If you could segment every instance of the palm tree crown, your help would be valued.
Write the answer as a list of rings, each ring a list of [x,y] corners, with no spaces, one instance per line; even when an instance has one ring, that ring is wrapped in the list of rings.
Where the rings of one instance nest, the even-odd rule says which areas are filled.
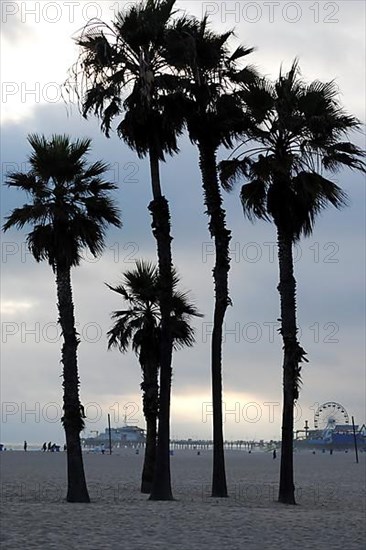
[[[176,79],[168,67],[163,55],[166,45],[166,30],[173,11],[175,0],[148,0],[132,6],[125,12],[119,12],[111,25],[100,22],[91,22],[75,40],[81,48],[79,59],[72,69],[70,82],[86,91],[81,97],[82,114],[86,117],[91,111],[102,119],[102,130],[109,136],[112,119],[125,113],[117,128],[118,135],[142,157],[153,147],[162,161],[166,152],[170,154],[178,151],[177,138],[183,128],[183,119],[175,107],[176,89]]]
[[[177,104],[185,115],[189,133],[191,140],[196,143],[205,143],[216,149],[221,145],[232,147],[234,137],[243,131],[243,120],[240,97],[236,93],[239,84],[251,82],[258,77],[254,67],[249,65],[244,67],[240,66],[241,60],[255,50],[241,45],[231,52],[228,42],[233,35],[232,30],[221,34],[210,31],[207,15],[201,21],[184,16],[173,23],[167,33],[165,57],[168,62],[180,75],[179,85],[183,94]]]
[[[123,278],[123,283],[113,287],[106,285],[112,290],[120,295],[130,306],[126,309],[113,312],[112,317],[116,322],[112,329],[108,332],[109,340],[108,344],[109,348],[116,347],[122,352],[126,352],[130,343],[134,352],[143,360],[147,356],[154,358],[159,364],[159,356],[160,320],[161,315],[159,307],[159,279],[157,267],[150,263],[142,261],[138,261],[134,270],[126,271]],[[173,304],[171,318],[173,341],[176,349],[186,346],[192,346],[194,342],[194,330],[189,324],[189,319],[193,316],[198,317],[202,316],[193,304],[188,301],[188,293],[176,290],[180,279],[175,271],[173,277]]]
[[[54,270],[58,266],[70,267],[78,265],[81,259],[81,252],[86,246],[95,257],[103,251],[105,231],[109,224],[120,227],[119,211],[107,193],[116,187],[101,177],[108,168],[105,163],[98,161],[88,166],[85,157],[90,149],[91,139],[82,139],[73,141],[67,136],[54,135],[51,139],[33,134],[27,138],[33,150],[29,160],[32,169],[27,173],[18,172],[9,174],[7,185],[25,191],[32,201],[19,208],[15,208],[4,225],[4,231],[13,226],[21,229],[26,223],[34,226],[27,238],[27,243],[36,261],[47,260]]]
[[[249,148],[236,158],[221,163],[221,181],[229,191],[237,179],[244,178],[250,181],[242,186],[241,197],[245,215],[250,219],[273,219],[277,226],[295,240],[312,233],[316,215],[330,203],[338,209],[347,203],[347,195],[333,181],[325,176],[325,172],[335,173],[342,167],[365,171],[364,152],[350,141],[345,141],[349,132],[360,128],[360,122],[342,109],[337,98],[338,91],[334,82],[323,83],[317,80],[307,85],[300,78],[298,64],[296,59],[290,71],[285,76],[281,73],[274,85],[264,78],[251,83],[242,90],[242,97],[245,104],[248,128],[245,144],[254,142],[253,149]]]

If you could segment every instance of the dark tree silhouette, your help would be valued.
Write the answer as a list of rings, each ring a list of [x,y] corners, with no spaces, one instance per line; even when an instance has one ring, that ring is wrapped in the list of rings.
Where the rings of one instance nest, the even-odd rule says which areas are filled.
[[[103,130],[108,137],[113,119],[123,117],[117,128],[118,135],[141,157],[149,156],[153,199],[148,208],[152,216],[152,228],[157,244],[158,263],[161,282],[159,300],[161,314],[160,367],[160,400],[156,475],[150,498],[154,500],[172,500],[169,447],[170,437],[170,409],[172,368],[172,336],[169,322],[172,305],[172,264],[169,205],[161,189],[159,161],[164,161],[165,155],[178,152],[177,139],[183,128],[183,119],[175,105],[175,94],[176,80],[167,66],[163,56],[167,30],[176,0],[147,0],[130,7],[125,11],[117,14],[115,20],[110,26],[100,22],[89,23],[77,39],[81,52],[78,60],[72,69],[68,83],[87,91],[80,94],[80,104],[85,118],[92,112],[101,118]]]
[[[253,67],[247,66],[240,69],[240,61],[254,50],[240,45],[232,54],[228,46],[228,41],[233,35],[232,31],[221,34],[211,32],[206,16],[201,22],[193,18],[181,17],[168,32],[167,41],[166,59],[180,76],[179,84],[182,95],[176,101],[178,112],[184,112],[190,139],[198,147],[205,207],[209,220],[209,231],[215,246],[215,265],[213,271],[215,298],[212,339],[211,340],[211,361],[214,457],[213,462],[212,497],[227,497],[227,489],[225,469],[222,408],[222,336],[225,313],[230,302],[228,286],[228,275],[230,267],[229,247],[231,234],[226,225],[226,214],[223,204],[217,169],[217,153],[220,146],[232,147],[234,138],[243,131],[246,120],[242,115],[241,98],[236,92],[239,84],[250,82],[257,77]]]
[[[261,219],[273,221],[276,226],[279,264],[279,286],[281,318],[280,332],[283,340],[283,389],[282,442],[279,499],[282,503],[295,504],[295,491],[293,469],[293,435],[294,421],[293,414],[294,402],[298,399],[301,380],[301,363],[307,361],[306,353],[299,343],[296,315],[296,283],[294,275],[293,246],[301,237],[312,233],[316,216],[330,204],[339,209],[346,204],[346,194],[325,173],[335,173],[343,167],[365,171],[364,154],[358,147],[346,139],[350,131],[358,129],[360,124],[356,118],[345,113],[337,99],[338,91],[334,82],[323,83],[318,81],[307,84],[301,80],[297,60],[287,74],[280,73],[278,80],[273,84],[264,78],[244,88],[242,95],[248,120],[247,141],[252,140],[253,149],[244,148],[244,153],[234,159],[222,162],[220,166],[222,183],[229,191],[235,181],[243,178],[249,181],[241,188],[241,200],[245,214],[250,220]]]
[[[116,347],[123,353],[127,351],[130,345],[139,358],[142,374],[143,410],[146,422],[146,443],[141,488],[142,493],[150,493],[151,491],[156,459],[157,420],[159,407],[159,389],[158,384],[159,358],[161,327],[161,316],[159,306],[159,280],[157,268],[149,262],[138,261],[134,270],[130,270],[124,273],[122,284],[115,286],[106,285],[112,290],[119,294],[128,305],[127,309],[114,311],[112,317],[115,322],[112,328],[108,333],[108,348]],[[194,342],[194,331],[189,324],[191,317],[201,315],[188,298],[188,294],[177,290],[179,278],[173,270],[173,305],[171,321],[174,348],[178,349],[185,346],[192,346]]]
[[[20,229],[29,224],[34,228],[27,234],[27,244],[36,261],[47,260],[55,273],[56,279],[59,318],[64,342],[62,348],[63,380],[63,416],[62,420],[65,431],[67,448],[67,475],[68,479],[67,502],[90,502],[85,479],[79,432],[84,428],[84,410],[79,397],[79,381],[77,361],[77,349],[79,341],[75,327],[74,308],[71,283],[71,268],[79,265],[82,251],[87,248],[95,256],[100,255],[104,247],[105,230],[109,224],[120,227],[119,212],[108,193],[116,187],[101,178],[108,167],[100,161],[87,165],[85,158],[90,149],[91,139],[71,141],[69,137],[56,135],[48,140],[43,136],[31,135],[27,138],[33,150],[29,160],[32,169],[27,173],[17,172],[8,175],[7,185],[26,192],[31,200],[19,208],[15,208],[8,217],[4,227],[5,231],[13,227]]]

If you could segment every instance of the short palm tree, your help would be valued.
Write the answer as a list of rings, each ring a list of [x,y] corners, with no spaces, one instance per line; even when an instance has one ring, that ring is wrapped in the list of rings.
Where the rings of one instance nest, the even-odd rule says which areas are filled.
[[[15,208],[8,217],[4,227],[5,231],[13,227],[20,229],[29,224],[34,228],[27,234],[27,244],[36,261],[47,260],[56,276],[56,281],[59,317],[64,342],[62,349],[63,379],[63,416],[62,420],[65,431],[67,448],[67,471],[68,479],[67,502],[90,502],[85,479],[80,440],[80,432],[84,426],[84,414],[79,395],[79,381],[77,361],[77,349],[79,341],[75,327],[74,308],[71,283],[71,268],[79,265],[82,251],[87,248],[96,257],[103,251],[106,227],[110,224],[120,228],[119,212],[108,193],[116,187],[101,178],[108,167],[100,161],[87,165],[85,157],[90,149],[91,139],[71,141],[69,137],[56,135],[49,139],[34,134],[27,137],[33,151],[29,159],[31,170],[27,173],[16,172],[8,175],[7,186],[25,191],[31,200],[19,208]]]
[[[183,119],[175,105],[175,78],[168,69],[162,53],[165,47],[165,36],[176,0],[145,0],[117,14],[111,26],[101,22],[88,24],[77,39],[81,52],[78,61],[72,69],[69,81],[78,89],[82,88],[80,100],[83,115],[95,114],[102,120],[102,130],[109,136],[112,121],[117,117],[123,117],[117,127],[117,134],[141,157],[149,156],[153,199],[148,208],[152,216],[152,230],[157,243],[158,263],[161,283],[159,301],[161,313],[161,328],[162,334],[160,356],[160,405],[156,477],[150,498],[156,500],[169,500],[173,498],[171,489],[169,448],[170,430],[170,405],[172,370],[172,337],[169,322],[172,303],[172,264],[169,204],[161,190],[160,171],[160,162],[164,161],[166,154],[172,154],[178,151],[177,138],[183,130]]]
[[[194,18],[183,17],[177,21],[168,34],[166,56],[167,60],[180,76],[179,86],[183,96],[178,102],[179,111],[184,113],[190,139],[198,148],[205,207],[209,220],[209,231],[215,245],[215,265],[213,271],[215,294],[214,318],[211,345],[211,366],[212,386],[214,455],[213,460],[212,497],[227,497],[227,489],[225,469],[222,408],[222,336],[225,313],[230,302],[228,286],[228,275],[230,267],[229,247],[231,234],[226,225],[226,214],[223,204],[217,168],[217,153],[220,146],[231,147],[236,136],[243,131],[246,120],[242,115],[241,98],[236,92],[240,83],[251,81],[257,77],[253,68],[249,66],[241,68],[239,62],[254,50],[240,45],[234,52],[230,53],[228,42],[233,35],[232,31],[221,34],[214,33],[209,27],[207,17],[199,21]]]
[[[252,83],[243,90],[243,97],[249,129],[246,134],[246,143],[251,142],[250,149],[244,146],[242,154],[233,159],[221,163],[221,179],[226,189],[231,189],[235,181],[243,178],[248,181],[241,189],[241,200],[245,214],[250,220],[261,219],[273,221],[276,227],[279,263],[279,280],[278,290],[280,295],[281,323],[280,332],[282,336],[284,353],[283,368],[282,445],[279,496],[279,502],[295,504],[293,468],[293,413],[294,403],[298,398],[301,379],[301,363],[307,361],[305,352],[298,341],[296,313],[296,283],[294,275],[293,246],[302,236],[308,236],[312,233],[316,216],[330,204],[339,209],[346,204],[346,194],[326,174],[336,172],[343,167],[365,171],[364,154],[357,146],[347,140],[349,132],[358,128],[360,124],[356,118],[345,113],[337,98],[337,88],[333,82],[324,83],[317,81],[307,84],[301,80],[297,60],[287,74],[280,73],[278,80],[273,84],[265,79]]]
[[[141,487],[143,493],[151,493],[153,477],[156,461],[156,449],[157,421],[159,406],[159,395],[158,376],[160,359],[159,357],[161,330],[161,316],[159,306],[159,280],[157,267],[147,262],[138,261],[134,270],[124,272],[123,283],[114,287],[106,285],[112,290],[118,293],[128,305],[127,309],[114,311],[112,317],[116,322],[108,334],[108,348],[116,347],[123,353],[127,351],[130,345],[139,358],[142,374],[143,410],[146,422],[146,445]],[[172,330],[174,347],[192,346],[194,342],[194,331],[188,323],[192,316],[201,316],[193,304],[189,302],[187,293],[175,290],[180,278],[174,273],[174,283],[172,322]]]

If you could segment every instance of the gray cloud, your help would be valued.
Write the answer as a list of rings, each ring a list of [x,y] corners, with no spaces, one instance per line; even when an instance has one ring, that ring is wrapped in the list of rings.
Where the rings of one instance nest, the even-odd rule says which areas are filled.
[[[13,45],[17,43],[21,43],[25,40],[32,39],[33,32],[26,20],[22,15],[19,2],[4,2],[1,7],[2,31],[2,38],[6,41]]]

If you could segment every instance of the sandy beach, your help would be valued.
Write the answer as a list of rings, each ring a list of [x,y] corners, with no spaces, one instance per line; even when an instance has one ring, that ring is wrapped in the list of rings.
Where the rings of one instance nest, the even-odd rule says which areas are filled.
[[[360,463],[356,465],[354,453],[335,452],[333,455],[304,451],[295,455],[297,498],[298,505],[294,507],[276,503],[279,472],[279,456],[275,461],[269,453],[230,451],[226,453],[228,487],[231,496],[227,499],[211,499],[210,484],[212,455],[210,451],[202,451],[200,456],[193,450],[177,450],[171,458],[173,492],[176,500],[172,502],[149,502],[146,495],[138,493],[143,454],[136,455],[134,449],[122,449],[110,455],[84,454],[91,505],[65,503],[66,478],[66,454],[52,453],[9,451],[1,453],[2,496],[1,501],[1,549],[44,549],[98,549],[117,548],[138,550],[155,549],[199,550],[244,549],[359,549],[364,548],[365,534],[365,453],[360,454]]]

